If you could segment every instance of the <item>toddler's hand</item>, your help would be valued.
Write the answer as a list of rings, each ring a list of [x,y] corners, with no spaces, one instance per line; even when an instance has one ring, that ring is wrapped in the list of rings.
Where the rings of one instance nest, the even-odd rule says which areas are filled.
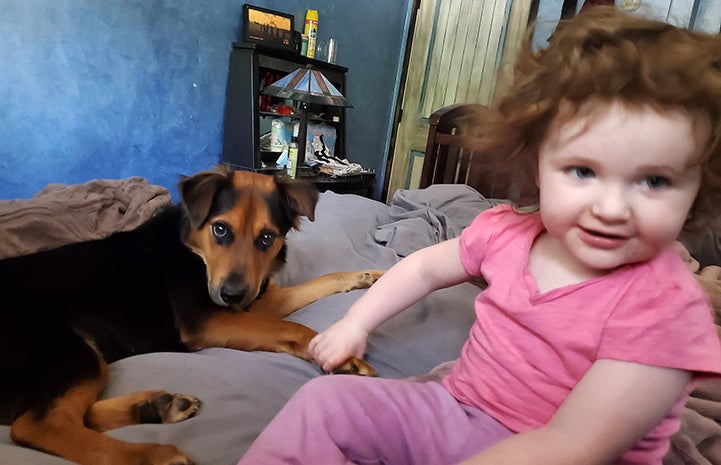
[[[342,319],[323,332],[317,335],[310,341],[308,349],[310,354],[321,367],[324,371],[329,372],[352,356],[362,358],[365,352],[368,334],[361,328],[357,325],[345,319]]]

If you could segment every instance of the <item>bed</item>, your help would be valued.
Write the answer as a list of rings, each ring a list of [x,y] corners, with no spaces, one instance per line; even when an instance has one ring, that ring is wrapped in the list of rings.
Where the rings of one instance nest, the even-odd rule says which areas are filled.
[[[496,204],[505,193],[482,166],[482,154],[474,149],[472,129],[457,122],[468,107],[456,105],[438,111],[432,116],[420,189],[399,190],[389,205],[352,194],[321,193],[314,222],[304,220],[299,231],[290,233],[287,265],[276,278],[281,285],[290,285],[328,272],[389,267],[414,250],[458,235],[480,212]],[[110,431],[111,436],[133,442],[175,443],[200,465],[234,465],[269,420],[301,385],[314,377],[325,376],[318,367],[288,355],[259,352],[248,353],[227,349],[207,349],[192,353],[154,353],[129,358],[111,364],[111,381],[104,398],[142,389],[163,389],[195,395],[203,401],[201,412],[191,420],[171,425],[138,425]],[[0,234],[17,249],[27,251],[39,244],[20,243],[27,228],[52,232],[36,239],[42,247],[58,246],[63,241],[83,239],[77,229],[89,228],[94,236],[132,227],[169,199],[167,191],[137,178],[119,181],[96,181],[80,186],[52,186],[27,201],[0,202]],[[479,289],[477,284],[467,283],[432,294],[397,317],[383,324],[369,339],[367,359],[383,377],[398,378],[426,376],[432,370],[457,357],[473,319],[473,300]],[[696,396],[706,407],[705,411],[691,405],[667,464],[698,463],[721,463],[721,429],[710,411],[720,410],[721,388],[705,386],[705,394]],[[364,290],[328,297],[299,311],[290,318],[320,331],[337,321]],[[58,465],[70,462],[13,444],[9,437],[9,428],[0,426],[0,462],[4,465]],[[42,222],[55,223],[62,212],[81,211],[86,225],[54,230]],[[718,258],[718,247],[708,256],[702,257],[699,269]],[[103,191],[89,200],[88,191]],[[39,201],[53,207],[38,209]],[[697,242],[709,242],[705,235]],[[74,201],[87,207],[80,210]]]

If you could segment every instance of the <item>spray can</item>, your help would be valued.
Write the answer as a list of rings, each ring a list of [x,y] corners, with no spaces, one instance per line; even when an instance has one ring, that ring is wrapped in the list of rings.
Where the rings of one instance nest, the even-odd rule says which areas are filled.
[[[318,27],[318,10],[308,9],[306,14],[304,30],[304,35],[308,36],[308,42],[306,56],[309,58],[315,58],[316,43]]]

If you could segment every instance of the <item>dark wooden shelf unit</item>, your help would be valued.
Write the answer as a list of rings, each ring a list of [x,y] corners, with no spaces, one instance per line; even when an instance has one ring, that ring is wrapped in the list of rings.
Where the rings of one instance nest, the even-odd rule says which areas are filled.
[[[261,111],[260,105],[263,80],[267,73],[281,77],[309,64],[323,73],[328,79],[341,93],[345,93],[345,85],[347,68],[302,56],[296,53],[264,47],[256,44],[234,43],[231,52],[227,87],[222,156],[222,161],[236,168],[258,171],[273,170],[277,168],[261,161],[260,138],[265,131],[261,131],[261,125],[269,128],[271,119],[283,116],[267,111]],[[309,123],[322,121],[336,128],[335,153],[345,157],[345,108],[311,104],[307,111],[313,114],[323,114],[322,118],[309,117]],[[299,134],[299,166],[303,165],[306,134]],[[264,97],[276,103],[285,103],[294,107],[296,103],[273,97]],[[298,119],[297,115],[286,118]]]

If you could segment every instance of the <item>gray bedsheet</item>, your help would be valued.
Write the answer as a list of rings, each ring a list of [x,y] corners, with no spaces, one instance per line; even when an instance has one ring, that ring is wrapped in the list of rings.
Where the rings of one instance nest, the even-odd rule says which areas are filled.
[[[174,443],[201,465],[233,465],[262,429],[295,391],[311,378],[325,375],[314,365],[284,354],[254,352],[249,353],[226,349],[207,349],[191,354],[165,353],[145,354],[111,364],[111,382],[104,396],[108,397],[142,389],[163,389],[195,395],[203,401],[202,409],[195,418],[173,425],[137,425],[108,432],[111,436],[133,442]],[[401,200],[390,205],[353,195],[321,194],[315,223],[304,220],[300,231],[290,234],[288,262],[276,280],[283,285],[294,284],[328,272],[388,268],[399,259],[394,246],[404,254],[438,240],[455,236],[481,211],[491,204],[466,186],[432,186],[431,190],[399,191]],[[441,362],[457,358],[473,319],[473,300],[479,289],[471,284],[463,284],[433,294],[383,325],[370,336],[367,357],[383,377],[400,378],[424,374]],[[326,298],[299,311],[290,318],[321,331],[340,318],[364,290]],[[0,465],[57,465],[69,462],[35,451],[15,446],[9,439],[9,427],[0,427]],[[414,226],[407,228],[408,223],[397,223],[409,219]],[[419,225],[430,230],[420,234]]]

